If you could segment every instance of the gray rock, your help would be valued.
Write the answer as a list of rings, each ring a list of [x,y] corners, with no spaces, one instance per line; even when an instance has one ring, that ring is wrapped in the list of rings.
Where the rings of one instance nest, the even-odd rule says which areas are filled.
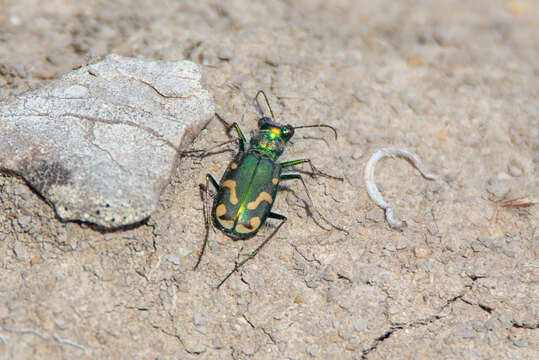
[[[81,68],[64,76],[48,87],[25,93],[19,97],[0,102],[0,169],[20,174],[30,185],[52,204],[61,220],[79,220],[91,222],[109,228],[135,223],[147,217],[154,211],[160,193],[175,166],[175,160],[181,147],[190,142],[214,114],[212,96],[202,87],[200,70],[196,64],[188,61],[167,62],[143,60],[110,55],[101,62]]]

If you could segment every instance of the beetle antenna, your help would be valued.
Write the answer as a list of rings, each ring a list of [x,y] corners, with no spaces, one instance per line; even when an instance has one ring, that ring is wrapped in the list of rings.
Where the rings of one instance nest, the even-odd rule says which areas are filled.
[[[331,129],[334,132],[335,136],[335,140],[338,140],[338,137],[337,130],[333,127],[329,125],[323,124],[320,124],[316,125],[310,125],[298,126],[294,127],[294,129],[303,128],[313,128],[315,127],[320,128],[322,127]]]
[[[271,115],[272,118],[274,122],[276,121],[272,110],[267,97],[264,91],[263,90],[259,90],[256,95],[255,98],[255,100],[258,106],[258,109],[261,110],[260,104],[258,101],[258,97],[261,93],[263,95],[268,108],[269,108]]]

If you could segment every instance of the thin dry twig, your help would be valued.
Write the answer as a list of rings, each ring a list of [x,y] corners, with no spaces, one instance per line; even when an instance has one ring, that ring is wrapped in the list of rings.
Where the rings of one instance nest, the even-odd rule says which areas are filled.
[[[390,204],[385,201],[382,196],[376,185],[375,178],[375,168],[378,161],[386,157],[394,158],[399,157],[408,160],[426,179],[433,180],[437,179],[437,176],[427,171],[422,164],[420,158],[415,154],[408,151],[390,147],[378,149],[370,158],[365,167],[365,172],[364,176],[366,188],[369,196],[374,203],[385,211],[385,216],[390,227],[399,230],[406,226],[406,221],[396,221],[393,216],[393,211]]]

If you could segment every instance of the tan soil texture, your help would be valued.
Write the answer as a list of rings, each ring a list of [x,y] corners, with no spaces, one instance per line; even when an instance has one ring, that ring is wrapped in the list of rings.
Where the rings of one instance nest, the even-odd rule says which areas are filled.
[[[344,182],[308,175],[308,166],[300,167],[318,209],[331,222],[346,229],[348,233],[332,229],[307,207],[308,198],[300,182],[291,181],[278,195],[274,209],[290,219],[272,241],[239,274],[235,274],[218,290],[213,289],[241,256],[250,252],[272,231],[268,226],[252,240],[235,242],[218,231],[211,234],[209,247],[197,273],[192,271],[205,234],[200,187],[208,171],[220,179],[235,149],[204,158],[185,157],[162,194],[159,210],[146,222],[133,228],[104,232],[84,224],[59,222],[52,209],[18,178],[5,173],[0,178],[0,357],[8,359],[298,359],[309,358],[336,359],[530,359],[538,357],[539,289],[539,252],[538,205],[504,206],[499,201],[518,198],[538,201],[539,127],[539,3],[535,1],[242,1],[61,1],[0,0],[0,98],[5,98],[42,85],[80,65],[99,60],[109,53],[162,60],[190,59],[202,65],[219,114],[231,121],[238,121],[246,133],[256,130],[258,115],[249,98],[264,88],[279,121],[296,125],[326,123],[339,129],[337,142],[326,129],[299,129],[282,159],[310,158],[318,169],[344,178]],[[441,179],[435,182],[425,180],[403,160],[383,160],[376,177],[386,197],[409,225],[402,233],[389,229],[379,208],[368,199],[362,182],[364,165],[372,152],[387,145],[415,151]],[[208,148],[232,137],[218,121],[211,122],[191,147]]]

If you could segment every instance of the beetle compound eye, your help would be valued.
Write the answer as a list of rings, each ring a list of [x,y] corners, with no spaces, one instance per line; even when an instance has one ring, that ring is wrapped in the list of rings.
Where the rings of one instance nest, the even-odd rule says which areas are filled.
[[[291,138],[294,134],[294,127],[293,127],[290,125],[286,125],[283,129],[284,136],[288,137],[286,138]]]
[[[268,123],[271,123],[271,119],[267,117],[263,117],[259,119],[259,124],[258,124],[260,129],[265,128],[267,127]]]

